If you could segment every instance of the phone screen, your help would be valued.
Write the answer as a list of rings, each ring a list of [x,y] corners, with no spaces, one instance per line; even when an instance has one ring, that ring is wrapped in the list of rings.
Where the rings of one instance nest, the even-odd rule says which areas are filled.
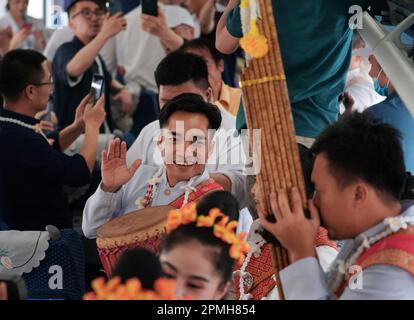
[[[123,13],[123,8],[122,3],[118,0],[111,0],[113,1],[109,1],[109,7],[108,9],[111,16],[119,12]]]
[[[158,1],[156,0],[143,0],[141,1],[142,5],[142,13],[154,16],[158,16]]]
[[[93,77],[93,80],[91,86],[90,94],[92,101],[93,105],[97,104],[96,103],[102,95],[103,94],[104,86],[104,77],[100,75],[95,74]]]

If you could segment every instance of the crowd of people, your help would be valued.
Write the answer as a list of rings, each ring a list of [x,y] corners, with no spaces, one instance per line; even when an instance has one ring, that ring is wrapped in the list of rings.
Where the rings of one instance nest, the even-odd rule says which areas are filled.
[[[3,151],[0,161],[0,231],[43,231],[49,224],[61,229],[76,229],[84,241],[99,239],[99,230],[113,220],[154,208],[165,212],[166,225],[162,243],[152,252],[135,249],[127,250],[112,271],[105,274],[120,285],[138,277],[145,290],[153,290],[155,281],[163,277],[176,279],[174,294],[177,298],[213,300],[228,299],[279,300],[282,287],[285,299],[414,299],[414,203],[407,199],[407,185],[414,168],[414,118],[400,97],[390,78],[359,34],[349,27],[349,7],[356,4],[367,10],[372,0],[272,2],[286,77],[310,214],[307,218],[298,188],[265,194],[247,168],[250,151],[248,137],[241,134],[241,129],[261,129],[247,127],[242,90],[237,84],[240,74],[238,66],[245,59],[239,43],[243,34],[241,0],[159,0],[157,15],[147,14],[139,0],[128,12],[110,12],[107,1],[91,0],[65,1],[69,24],[47,36],[42,22],[27,15],[28,0],[7,0],[6,14],[0,21],[0,147]],[[271,249],[273,237],[289,252],[289,266],[276,275],[272,265]],[[103,80],[99,100],[91,97],[91,87],[96,76]],[[0,279],[0,299],[7,296],[6,288]],[[414,51],[412,46],[406,53],[412,58]],[[105,298],[97,291],[94,298]],[[265,202],[272,204],[267,213]],[[108,298],[122,298],[115,293]]]

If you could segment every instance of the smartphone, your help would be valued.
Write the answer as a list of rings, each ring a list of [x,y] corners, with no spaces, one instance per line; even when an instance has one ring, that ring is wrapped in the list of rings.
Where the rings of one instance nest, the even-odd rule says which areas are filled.
[[[142,8],[142,13],[149,15],[156,16],[158,16],[158,1],[156,0],[141,0]]]
[[[103,76],[98,74],[94,74],[93,76],[92,85],[91,83],[90,95],[92,104],[95,105],[96,103],[102,95],[104,91],[104,88],[105,80]]]
[[[123,7],[121,1],[117,0],[111,0],[113,1],[109,1],[108,5],[108,9],[109,13],[111,16],[119,12],[123,13]]]

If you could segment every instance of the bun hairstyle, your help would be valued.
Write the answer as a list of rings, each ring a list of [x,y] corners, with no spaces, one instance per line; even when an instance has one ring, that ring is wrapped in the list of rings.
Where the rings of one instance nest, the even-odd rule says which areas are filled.
[[[112,278],[116,277],[120,277],[122,283],[126,283],[130,279],[136,278],[140,280],[141,284],[144,289],[153,290],[156,280],[163,277],[161,265],[157,256],[153,253],[145,249],[139,248],[133,248],[135,249],[130,249],[124,252],[113,271]]]

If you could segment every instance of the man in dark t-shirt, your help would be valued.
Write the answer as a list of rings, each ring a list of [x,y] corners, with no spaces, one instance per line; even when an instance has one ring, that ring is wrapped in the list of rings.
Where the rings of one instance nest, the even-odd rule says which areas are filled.
[[[126,22],[121,13],[118,13],[111,16],[106,16],[106,11],[99,5],[99,1],[85,0],[75,0],[70,2],[67,9],[69,16],[69,25],[73,29],[75,36],[72,41],[64,44],[57,50],[52,67],[55,86],[54,95],[55,111],[58,117],[60,128],[64,128],[73,121],[75,114],[75,110],[82,98],[90,91],[93,75],[98,74],[105,78],[105,86],[104,91],[106,104],[105,105],[107,116],[106,120],[110,129],[112,129],[111,111],[110,102],[110,89],[116,89],[118,98],[122,105],[128,105],[128,108],[132,108],[132,95],[127,88],[121,86],[113,81],[107,70],[104,62],[99,55],[99,52],[109,39],[113,37],[126,28]]]

